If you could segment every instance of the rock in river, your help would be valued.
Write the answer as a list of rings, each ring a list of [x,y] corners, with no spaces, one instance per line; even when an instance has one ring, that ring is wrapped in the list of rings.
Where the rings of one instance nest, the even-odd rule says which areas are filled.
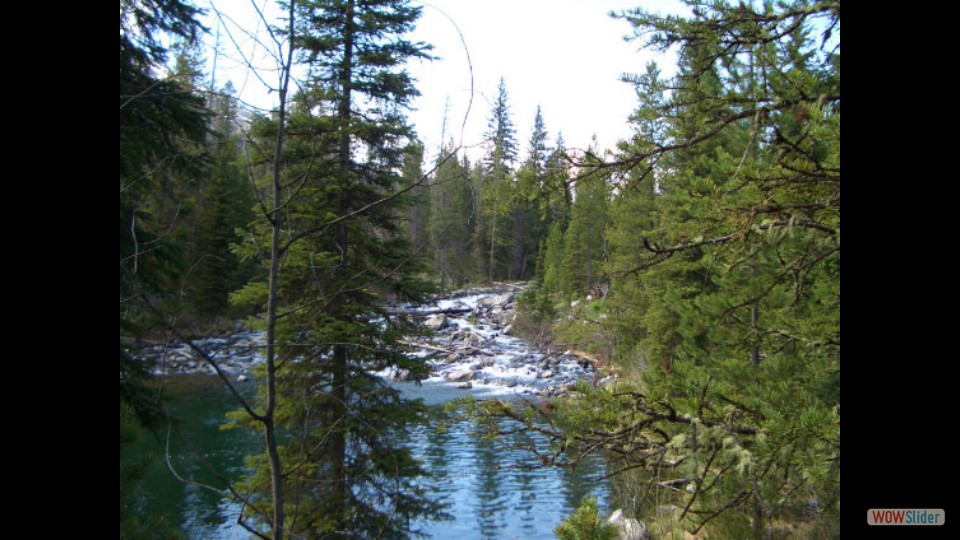
[[[471,370],[467,369],[468,370],[456,371],[446,374],[445,379],[449,382],[453,382],[460,383],[470,381],[474,376],[475,372]]]
[[[428,317],[424,323],[428,328],[434,331],[438,331],[444,328],[448,325],[448,320],[445,314],[435,314]]]

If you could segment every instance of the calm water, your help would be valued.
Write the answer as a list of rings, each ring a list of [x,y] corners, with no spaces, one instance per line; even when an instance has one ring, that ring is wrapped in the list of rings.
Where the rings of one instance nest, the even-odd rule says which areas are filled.
[[[545,442],[539,434],[522,433],[490,441],[475,435],[469,422],[450,423],[442,432],[431,425],[412,426],[405,441],[436,477],[427,481],[436,497],[447,503],[452,521],[419,523],[420,527],[434,538],[479,539],[551,539],[553,528],[575,508],[583,496],[596,496],[605,509],[608,492],[606,484],[596,480],[604,474],[604,465],[600,459],[579,464],[575,470],[552,468],[525,470],[516,466],[535,462],[533,455],[516,447]],[[258,436],[238,430],[220,431],[225,413],[236,408],[227,391],[211,377],[186,377],[169,381],[172,414],[185,419],[181,429],[206,456],[206,460],[231,480],[242,474],[244,455],[262,450],[262,441]],[[165,467],[158,467],[145,484],[144,511],[166,514],[170,520],[183,523],[191,539],[246,539],[251,535],[235,524],[239,507],[209,491],[177,481]],[[174,433],[171,439],[171,461],[180,474],[219,487],[224,486]],[[426,384],[420,388],[411,384],[401,386],[411,397],[420,398],[429,404],[438,404],[466,393],[441,384]],[[162,464],[162,446],[150,439],[159,460]],[[246,390],[252,393],[255,387],[247,385]]]

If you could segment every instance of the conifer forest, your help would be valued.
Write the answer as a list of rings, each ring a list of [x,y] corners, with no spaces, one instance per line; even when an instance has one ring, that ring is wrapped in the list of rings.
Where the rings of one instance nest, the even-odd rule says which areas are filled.
[[[840,0],[683,0],[675,14],[637,6],[610,13],[633,50],[662,54],[663,60],[617,66],[622,75],[603,84],[626,86],[636,95],[633,110],[620,119],[630,132],[613,144],[569,144],[592,134],[552,131],[547,109],[521,110],[513,105],[508,77],[469,104],[486,127],[477,141],[459,137],[460,117],[444,118],[440,144],[426,144],[409,119],[415,99],[426,92],[408,66],[437,61],[440,50],[411,34],[430,5],[414,0],[284,0],[273,5],[248,32],[272,52],[270,69],[250,67],[248,79],[266,86],[270,107],[251,106],[239,79],[216,75],[210,44],[243,40],[218,2],[191,0],[120,0],[120,538],[382,538],[839,538],[840,523]],[[441,474],[461,450],[435,447],[455,436],[463,447],[504,461],[468,458],[460,478],[483,470],[485,494],[443,495],[458,480]],[[189,509],[205,498],[230,517],[206,533],[158,502],[172,498]],[[202,387],[218,395],[225,413],[182,401]],[[188,435],[203,411],[216,452]],[[195,496],[150,495],[153,476]],[[464,55],[481,47],[459,20],[463,30]],[[539,487],[532,478],[552,478],[560,489]],[[216,461],[220,451],[237,455],[229,467]]]

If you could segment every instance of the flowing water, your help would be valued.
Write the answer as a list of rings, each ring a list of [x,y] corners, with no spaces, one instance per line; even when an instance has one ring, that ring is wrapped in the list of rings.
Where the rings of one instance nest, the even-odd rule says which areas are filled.
[[[443,430],[436,429],[436,422],[410,426],[403,440],[434,476],[426,481],[433,496],[446,504],[452,520],[415,524],[434,539],[551,539],[553,529],[578,506],[583,496],[596,496],[602,509],[607,509],[608,485],[602,481],[606,467],[600,458],[580,462],[575,469],[550,467],[525,467],[539,462],[523,447],[546,445],[542,434],[522,431],[492,440],[476,435],[470,422],[461,420],[446,424]],[[582,377],[593,377],[588,365],[579,365],[575,359],[545,355],[483,320],[475,311],[473,319],[451,317],[448,327],[432,343],[447,348],[456,347],[454,332],[473,339],[473,350],[483,348],[484,354],[464,355],[455,362],[430,360],[436,374],[421,385],[405,382],[393,382],[408,396],[434,406],[470,394],[478,398],[495,396],[507,399],[538,393]],[[244,429],[221,430],[227,412],[238,409],[227,389],[213,376],[183,375],[166,377],[171,416],[181,419],[178,430],[192,442],[188,444],[175,432],[170,435],[170,465],[182,477],[219,488],[243,475],[245,455],[263,452],[262,438]],[[240,506],[205,488],[177,480],[167,467],[158,465],[144,483],[141,509],[182,525],[191,539],[246,539],[252,536],[236,523]],[[164,465],[164,441],[147,437],[140,446],[155,453],[159,465]],[[448,375],[471,371],[472,389],[457,388]],[[451,301],[475,307],[483,295],[475,296]],[[249,382],[237,384],[248,395],[255,393],[255,386]],[[244,372],[246,357],[238,365],[238,372]]]

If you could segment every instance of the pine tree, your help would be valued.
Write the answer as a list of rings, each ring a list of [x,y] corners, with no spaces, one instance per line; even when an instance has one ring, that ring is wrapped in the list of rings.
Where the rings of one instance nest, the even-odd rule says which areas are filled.
[[[612,389],[582,387],[576,406],[564,409],[554,419],[569,427],[564,437],[607,449],[620,470],[642,471],[635,492],[651,494],[631,509],[642,516],[646,507],[673,503],[683,510],[675,516],[687,533],[726,537],[770,538],[774,522],[804,520],[809,536],[832,537],[838,535],[840,432],[839,362],[840,250],[840,144],[839,31],[839,3],[801,0],[774,4],[694,3],[691,16],[657,16],[636,9],[623,14],[647,45],[679,50],[678,75],[664,80],[654,66],[631,80],[642,102],[631,119],[638,130],[614,161],[581,170],[581,175],[615,170],[617,179],[612,225],[606,234],[610,257],[603,271],[613,279],[605,306],[617,353],[613,360],[623,371],[642,372],[642,380],[625,380]],[[577,215],[582,196],[579,179],[557,287],[571,289],[582,285],[564,269],[581,258],[569,241],[582,235]],[[547,263],[544,283],[555,283]],[[674,491],[661,489],[665,485],[684,486]]]
[[[509,167],[516,160],[518,152],[516,137],[516,130],[511,119],[505,80],[501,77],[498,87],[498,93],[488,120],[488,128],[484,138],[488,146],[485,162],[488,172],[503,166]]]
[[[541,219],[551,223],[560,221],[565,228],[569,220],[572,203],[570,164],[566,154],[567,153],[562,134],[558,133],[553,149],[548,155],[545,165],[543,185],[547,195],[544,199],[545,207],[541,208]]]
[[[430,194],[430,186],[422,181],[423,173],[423,144],[416,142],[409,145],[403,155],[402,184],[404,188],[411,187],[408,196],[406,216],[407,230],[406,234],[411,243],[412,254],[420,254],[425,255],[431,252],[429,225],[433,211]]]
[[[512,166],[517,156],[517,144],[515,136],[515,129],[511,120],[505,83],[502,77],[498,87],[498,95],[488,121],[488,130],[485,136],[488,150],[484,160],[482,197],[484,218],[488,222],[489,232],[486,239],[489,243],[487,270],[489,280],[508,275],[508,262],[504,253],[498,248],[511,245],[512,229],[504,223],[504,218],[510,211],[514,188]]]
[[[435,269],[439,274],[441,286],[446,287],[448,282],[461,287],[467,279],[475,273],[470,262],[469,242],[474,206],[469,177],[469,164],[459,162],[454,151],[455,146],[452,139],[438,157],[438,168],[431,186],[432,203],[434,211],[431,216],[431,235],[435,248]]]
[[[539,105],[538,106],[529,143],[527,159],[517,173],[512,196],[513,245],[509,278],[525,280],[535,271],[539,246],[549,225],[548,215],[542,211],[548,206],[549,193],[545,184],[546,169],[549,150],[546,145],[547,133]]]
[[[544,247],[542,287],[543,294],[549,296],[561,291],[560,275],[563,258],[564,234],[563,223],[558,220],[551,225]]]
[[[238,230],[245,230],[253,219],[253,194],[241,165],[239,123],[234,86],[228,81],[220,93],[212,99],[211,109],[215,116],[209,141],[211,160],[209,175],[198,199],[192,269],[192,275],[189,280],[191,301],[194,311],[202,317],[209,318],[226,315],[229,307],[229,293],[241,287],[251,275],[252,267],[239,259],[230,246],[237,241]]]
[[[680,46],[680,71],[674,79],[663,81],[654,68],[633,80],[643,101],[634,119],[641,132],[623,151],[619,162],[630,170],[615,209],[621,220],[611,231],[613,299],[620,327],[622,363],[647,368],[643,393],[631,405],[646,414],[627,423],[655,425],[666,435],[664,448],[671,462],[683,460],[684,466],[659,471],[698,479],[679,502],[695,511],[724,508],[709,524],[689,513],[684,516],[692,533],[706,526],[741,536],[751,528],[755,537],[766,536],[768,523],[800,511],[812,499],[816,500],[826,531],[835,530],[839,479],[839,48],[825,31],[815,43],[810,37],[810,21],[818,20],[831,31],[839,27],[839,6],[831,2],[801,1],[758,7],[720,3],[697,6],[691,18],[654,16],[638,10],[624,14],[651,46]],[[678,423],[656,421],[658,409],[669,410],[668,417],[687,419]]]
[[[348,2],[305,2],[296,5],[297,21],[295,46],[310,69],[309,82],[291,105],[288,132],[283,155],[283,212],[279,212],[282,267],[277,291],[284,310],[277,318],[277,422],[292,436],[280,452],[287,533],[318,538],[408,537],[415,519],[440,516],[440,509],[415,482],[424,472],[411,453],[396,442],[397,431],[417,417],[419,407],[370,372],[390,368],[420,379],[428,372],[422,361],[405,355],[397,340],[409,329],[385,311],[387,299],[420,299],[429,287],[414,277],[423,270],[401,228],[404,198],[394,196],[403,181],[398,172],[413,134],[402,113],[416,92],[402,66],[409,57],[427,57],[427,46],[404,39],[420,12],[402,1]],[[256,470],[244,485],[255,492],[269,484],[263,458],[252,460]],[[264,118],[253,127],[256,138],[275,138],[278,124]],[[248,286],[235,297],[262,301],[263,283]],[[265,220],[258,224],[262,238],[275,226]],[[260,159],[271,163],[275,156],[265,154]],[[253,511],[267,512],[256,503]]]
[[[567,296],[584,296],[589,293],[591,287],[598,284],[599,270],[605,257],[604,235],[608,220],[608,209],[610,194],[610,187],[607,176],[600,171],[578,179],[576,186],[576,196],[571,211],[571,219],[564,235],[564,249],[559,275],[559,289]],[[596,153],[593,146],[590,153]]]

